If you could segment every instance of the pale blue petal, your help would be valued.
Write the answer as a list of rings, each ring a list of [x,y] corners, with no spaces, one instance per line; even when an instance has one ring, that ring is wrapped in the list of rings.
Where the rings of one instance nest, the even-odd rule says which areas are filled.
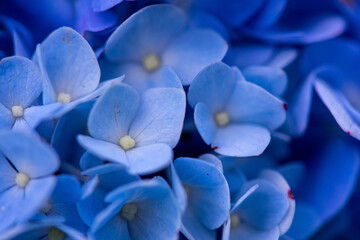
[[[231,156],[245,157],[246,156],[256,156],[261,154],[265,149],[268,145],[270,141],[270,133],[267,129],[263,127],[258,125],[248,124],[230,124],[230,125],[217,129],[216,133],[211,145],[214,150],[219,153],[224,155]]]
[[[227,65],[223,63],[216,63],[207,67],[200,72],[195,78],[189,88],[188,95],[188,101],[190,105],[194,108],[197,103],[202,102],[207,105],[212,113],[222,110],[225,106],[233,91],[235,84],[238,80],[238,72]]]
[[[12,115],[11,111],[2,104],[0,102],[0,130],[5,129],[11,129],[15,121],[14,117]]]
[[[51,33],[40,45],[41,51],[41,59],[37,59],[38,63],[41,60],[43,68],[47,71],[42,73],[46,74],[50,81],[55,94],[64,93],[69,94],[73,100],[83,96],[93,91],[98,86],[100,78],[100,69],[95,55],[92,49],[86,40],[78,33],[74,30],[68,27],[62,27]],[[47,90],[45,87],[43,91]]]
[[[269,230],[273,228],[279,224],[285,215],[289,207],[289,203],[286,195],[273,184],[271,182],[261,179],[257,179],[248,182],[244,184],[241,192],[247,192],[249,188],[257,184],[259,187],[243,201],[235,211],[241,218],[243,220],[252,226],[260,230]]]
[[[326,82],[318,79],[315,83],[315,89],[321,99],[327,107],[343,131],[347,133],[360,141],[360,113],[352,107],[346,98],[338,91],[329,86]]]
[[[19,172],[26,174],[31,178],[36,178],[46,176],[51,174],[55,172],[59,167],[59,161],[58,157],[56,153],[50,146],[45,143],[26,135],[16,132],[3,132],[0,137],[0,150],[12,163]]]
[[[201,159],[213,165],[222,173],[223,173],[223,168],[221,160],[214,155],[212,154],[210,154],[206,153],[208,154],[203,154],[199,156],[199,159]]]
[[[133,122],[130,127],[129,134],[135,141],[137,146],[142,146],[155,143],[165,143],[171,147],[175,147],[179,140],[183,125],[186,104],[185,93],[183,89],[167,88],[153,88],[145,92],[142,96],[138,112]]]
[[[82,135],[78,135],[77,139],[79,144],[95,156],[105,160],[113,162],[123,164],[121,165],[127,166],[129,165],[125,152],[119,145],[115,145],[115,144],[100,140],[87,136]]]
[[[163,55],[163,64],[171,66],[178,75],[183,85],[189,85],[197,74],[204,68],[210,64],[221,61],[225,55],[228,48],[228,45],[222,37],[212,30],[189,30],[178,37],[167,47]]]
[[[42,81],[40,72],[34,63],[28,59],[23,57],[18,56],[15,56],[2,59],[0,65],[0,101],[3,105],[9,109],[13,106],[21,106],[26,109],[40,94],[42,90]]]
[[[134,14],[121,24],[110,37],[106,43],[104,53],[107,59],[114,61],[127,61],[132,60],[139,61],[141,64],[143,58],[148,54],[161,54],[164,48],[169,42],[170,40],[181,32],[185,26],[186,22],[186,15],[181,9],[175,6],[166,4],[160,4],[156,5],[147,6]]]
[[[25,109],[23,118],[24,118],[27,124],[31,129],[35,129],[40,123],[47,120],[51,120],[59,116],[59,112],[61,109],[62,104],[60,103],[54,103],[52,104],[36,106],[33,106],[26,109]]]
[[[143,93],[147,89],[158,87],[167,87],[183,89],[180,79],[173,69],[167,66],[162,66],[156,71],[149,73],[144,69],[141,65],[133,63],[126,63],[116,67],[116,71],[122,71],[125,75],[124,83],[126,83],[135,88],[139,93]]]
[[[3,231],[16,222],[18,215],[22,215],[21,214],[23,206],[22,204],[24,195],[24,191],[21,187],[17,186],[14,186],[4,192],[3,191],[0,195],[0,210],[1,216],[7,216],[5,217],[1,217],[0,220],[0,232],[2,232]]]
[[[226,107],[226,111],[228,114],[231,121],[242,123],[258,124],[270,129],[274,129],[280,126],[285,121],[286,113],[286,107],[285,103],[280,100],[269,93],[262,88],[252,83],[243,81],[237,83],[233,92]]]
[[[0,194],[5,190],[15,185],[15,180],[17,173],[15,170],[9,163],[1,153],[0,156]]]
[[[244,77],[245,77],[247,81],[254,83],[260,86],[266,90],[270,93],[276,96],[281,96],[284,92],[286,90],[287,84],[287,78],[286,74],[282,69],[278,68],[262,66],[252,66],[245,68],[243,71]]]
[[[139,101],[139,96],[135,90],[127,85],[123,84],[112,86],[95,104],[90,113],[88,121],[88,128],[90,133],[94,138],[109,142],[116,144],[119,144],[120,138],[128,134],[129,127],[138,109]]]
[[[237,240],[241,239],[252,240],[278,240],[280,235],[278,229],[276,228],[267,231],[265,230],[259,230],[252,227],[246,224],[242,223],[240,223],[238,227],[234,228],[231,229],[230,238],[230,240]]]
[[[155,143],[157,144],[152,144],[136,147],[127,151],[126,152],[126,156],[130,165],[128,169],[130,173],[142,174],[141,175],[153,173],[161,170],[169,166],[172,160],[173,156],[172,149],[168,145],[160,143]]]
[[[196,104],[194,112],[194,119],[196,127],[200,135],[206,144],[211,144],[212,141],[215,135],[217,127],[213,117],[207,105],[206,105],[202,102],[200,102]]]
[[[46,177],[37,179],[31,179],[25,189],[24,195],[25,197],[21,206],[21,214],[18,215],[17,219],[17,223],[20,223],[26,221],[35,215],[37,211],[39,211],[42,206],[48,201],[55,187],[57,180],[55,176]]]
[[[202,160],[191,158],[177,158],[174,163],[175,168],[183,184],[189,188],[188,201],[189,207],[191,206],[194,213],[204,226],[210,229],[215,229],[221,226],[225,221],[230,210],[230,195],[228,186],[224,176],[215,166]],[[186,227],[190,223],[184,223]]]

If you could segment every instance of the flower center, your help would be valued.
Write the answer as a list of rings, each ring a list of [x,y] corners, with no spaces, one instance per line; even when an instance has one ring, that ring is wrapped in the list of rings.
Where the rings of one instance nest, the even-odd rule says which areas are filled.
[[[23,107],[21,106],[12,106],[11,109],[13,117],[17,118],[18,117],[22,117],[23,115]]]
[[[154,54],[148,54],[150,55],[146,55],[143,59],[143,65],[146,70],[150,72],[156,70],[160,65],[160,61],[158,56]]]
[[[18,173],[16,176],[16,177],[15,181],[17,185],[23,188],[25,188],[28,183],[30,179],[27,175],[22,173]]]
[[[234,213],[230,215],[230,219],[231,223],[230,227],[233,228],[237,227],[240,223],[240,219],[238,215],[239,214]]]
[[[215,116],[215,121],[217,125],[221,127],[222,126],[223,126],[227,125],[230,121],[229,115],[225,112],[224,111],[217,113]]]
[[[53,228],[52,228],[48,234],[48,239],[51,240],[62,240],[66,237],[65,236],[64,232],[59,229],[55,227]]]
[[[129,136],[127,135],[121,138],[119,143],[121,147],[125,150],[128,150],[134,148],[135,144],[135,140]]]
[[[61,92],[61,93],[58,94],[57,98],[57,102],[62,102],[64,104],[71,102],[71,96],[69,94]]]
[[[132,220],[134,219],[138,210],[137,206],[135,204],[131,203],[125,203],[121,210],[121,216],[127,220],[131,221]]]

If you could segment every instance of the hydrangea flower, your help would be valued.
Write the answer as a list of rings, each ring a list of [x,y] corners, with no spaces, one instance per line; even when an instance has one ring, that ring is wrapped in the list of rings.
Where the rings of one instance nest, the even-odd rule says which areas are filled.
[[[38,124],[44,120],[50,119],[54,117],[59,108],[59,104],[51,104],[39,106],[32,106],[33,102],[38,98],[42,91],[42,80],[41,75],[36,65],[26,58],[18,56],[3,58],[0,64],[0,129],[10,129],[15,128],[17,129],[26,127],[32,129],[38,126]]]
[[[108,203],[104,201],[106,194],[115,189],[121,186],[141,179],[137,175],[129,174],[123,167],[118,164],[114,164],[108,163],[89,168],[81,173],[86,176],[91,178],[85,182],[83,186],[82,194],[81,199],[77,204],[77,208],[81,217],[88,226],[91,227],[95,218],[100,211],[104,210]],[[92,162],[100,160],[89,154],[85,153],[82,159],[84,161],[90,166]]]
[[[258,179],[252,180],[244,183],[241,188],[237,201],[233,206],[231,210],[231,215],[228,224],[230,225],[230,229],[225,227],[224,230],[225,239],[229,239],[229,235],[228,231],[230,230],[230,239],[270,239],[277,239],[286,232],[287,232],[293,220],[295,209],[295,201],[289,186],[286,181],[278,172],[271,170],[263,170],[260,174]]]
[[[188,94],[188,100],[191,106],[195,109],[194,114],[194,118],[196,126],[203,140],[213,148],[218,153],[231,156],[252,156],[261,154],[270,142],[270,130],[276,129],[284,122],[286,113],[286,104],[266,91],[262,88],[245,80],[241,73],[238,69],[230,67],[222,63],[217,63],[207,67],[198,74],[190,86]]]
[[[100,75],[100,69],[95,55],[92,49],[86,40],[78,33],[74,30],[68,27],[63,27],[56,30],[47,37],[37,48],[34,60],[38,65],[43,76],[43,100],[44,104],[59,102],[66,104],[65,108],[65,112],[70,110],[79,104],[92,99],[102,94],[113,81],[106,82],[99,87]],[[121,81],[121,78],[116,80]]]
[[[228,185],[221,171],[220,171],[214,166],[218,165],[221,168],[221,161],[213,156],[205,159],[210,159],[216,161],[211,163],[201,159],[189,158],[179,158],[174,161],[174,167],[184,187],[187,194],[187,199],[188,203],[182,219],[182,233],[190,239],[216,239],[216,229],[223,225],[228,216],[230,208],[230,198]]]
[[[180,9],[172,5],[164,4],[161,5],[154,5],[145,7],[133,15],[120,25],[118,29],[112,34],[106,43],[103,57],[100,63],[103,73],[107,75],[103,79],[113,78],[125,74],[126,76],[125,82],[129,84],[141,92],[148,88],[156,86],[167,87],[177,87],[181,88],[180,80],[183,85],[189,85],[197,73],[208,64],[219,61],[224,57],[227,49],[227,44],[218,34],[210,30],[198,29],[185,30],[187,21],[185,13]]]
[[[107,195],[105,200],[112,203],[107,208],[98,214],[90,231],[90,239],[132,239],[136,240],[145,239],[160,239],[166,240],[177,239],[177,235],[180,225],[180,212],[177,205],[177,202],[167,183],[162,178],[158,177],[151,180],[138,181],[125,185],[114,190]]]
[[[59,160],[54,150],[44,143],[23,134],[15,132],[1,132],[0,136],[0,210],[1,216],[7,216],[0,218],[0,233],[12,225],[23,223],[29,219],[37,212],[50,196],[56,184],[56,179],[52,174],[59,168]]]
[[[23,224],[18,225],[12,228],[7,231],[2,233],[2,237],[5,239],[19,240],[26,239],[33,239],[56,240],[84,240],[86,239],[85,235],[78,231],[66,225],[59,219],[47,219],[42,221]]]
[[[89,132],[92,137],[79,135],[78,140],[81,145],[90,152],[101,159],[122,164],[125,167],[132,173],[145,174],[157,171],[169,165],[172,158],[172,149],[178,142],[182,128],[185,111],[185,94],[182,89],[168,88],[154,88],[147,91],[140,97],[136,90],[125,84],[120,84],[112,87],[96,102],[90,113],[88,121],[88,126]]]

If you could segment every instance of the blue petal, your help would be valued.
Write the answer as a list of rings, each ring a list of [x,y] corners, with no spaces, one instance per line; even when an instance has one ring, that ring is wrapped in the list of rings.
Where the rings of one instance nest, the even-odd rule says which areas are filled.
[[[0,102],[0,130],[5,129],[11,129],[15,121],[14,117],[12,115],[11,111],[2,104]]]
[[[15,170],[9,163],[1,153],[0,156],[0,194],[5,190],[15,185],[15,180],[17,173]]]
[[[282,21],[281,23],[274,26],[268,29],[259,31],[260,30],[253,30],[248,28],[241,30],[245,34],[268,42],[275,43],[300,44],[308,44],[316,42],[320,42],[340,35],[346,30],[347,24],[344,18],[341,16],[333,14],[321,14],[311,17],[305,18],[305,21],[301,22],[294,23],[290,21],[290,25],[287,21]],[[331,28],[327,27],[331,25]]]
[[[120,138],[127,135],[131,123],[138,109],[139,101],[139,96],[135,90],[127,85],[123,84],[112,86],[95,104],[90,113],[88,121],[88,126],[90,134],[95,138],[119,145]]]
[[[357,139],[360,140],[360,113],[352,107],[352,106],[344,96],[338,91],[334,89],[327,84],[321,80],[316,80],[315,83],[315,89],[321,99],[327,107],[339,125],[343,130],[345,132]]]
[[[87,136],[82,135],[78,135],[77,139],[79,144],[95,156],[100,158],[106,160],[122,164],[122,165],[127,166],[129,165],[125,152],[120,146],[104,141],[100,140]]]
[[[263,230],[269,230],[279,224],[285,215],[289,207],[289,203],[286,195],[273,184],[271,182],[260,179],[256,179],[248,182],[244,184],[241,192],[245,192],[251,187],[256,184],[260,186],[255,191],[243,201],[235,211],[246,222],[252,226],[258,229]]]
[[[245,157],[246,156],[256,156],[262,154],[262,153],[268,145],[270,141],[270,132],[265,128],[261,126],[252,124],[230,124],[230,125],[217,129],[216,133],[211,145],[214,150],[219,153],[224,155],[231,156]]]
[[[258,10],[258,11],[251,19],[247,24],[247,26],[260,29],[268,27],[272,25],[277,22],[280,17],[281,17],[283,12],[286,7],[288,0],[271,0],[269,1],[264,1],[262,8]]]
[[[170,170],[171,172],[171,187],[178,202],[179,208],[181,213],[184,213],[185,209],[186,211],[187,201],[187,196],[180,179],[177,173],[173,163],[171,162]]]
[[[150,144],[136,147],[130,150],[126,151],[126,155],[129,163],[129,172],[143,175],[153,173],[163,169],[170,165],[173,156],[172,149],[166,144],[157,143],[155,144]]]
[[[355,187],[358,178],[359,168],[359,153],[358,148],[341,141],[335,141],[330,144],[324,149],[324,153],[319,157],[313,159],[311,167],[307,173],[307,178],[306,185],[303,187],[304,193],[299,194],[301,198],[314,207],[321,218],[323,222],[325,222],[338,213],[347,202],[351,195]]]
[[[199,156],[199,159],[201,159],[207,162],[208,163],[212,164],[214,166],[222,173],[223,173],[223,168],[221,160],[214,155],[212,154],[203,154]]]
[[[195,107],[194,114],[194,119],[196,127],[198,131],[205,143],[210,144],[211,144],[212,141],[215,135],[217,126],[211,113],[207,105],[206,106],[203,102],[199,102]]]
[[[63,174],[65,175],[59,175],[57,179],[57,183],[54,191],[51,197],[51,202],[54,203],[64,203],[71,204],[75,203],[80,199],[81,193],[81,187],[79,182],[76,178],[71,175],[67,175]]]
[[[194,1],[194,6],[197,7],[202,8],[208,11],[217,16],[228,25],[232,27],[240,26],[244,23],[259,10],[264,1],[262,0],[255,0],[250,2],[245,0],[239,0],[234,2],[233,0],[217,1],[197,0],[199,1]]]
[[[212,63],[221,61],[225,55],[228,47],[228,44],[217,33],[210,30],[188,30],[173,41],[166,49],[163,56],[164,64],[172,67],[178,75],[183,85],[189,85],[197,74],[208,65]]]
[[[239,227],[233,228],[231,230],[230,236],[230,240],[246,239],[247,240],[265,240],[263,239],[270,240],[278,240],[280,235],[278,230],[277,228],[273,228],[269,230],[259,230],[252,227],[246,224],[242,223],[240,223]]]
[[[113,68],[108,69],[111,71],[117,71],[125,74],[124,82],[135,88],[139,93],[143,93],[145,90],[156,87],[166,87],[177,88],[182,89],[183,88],[180,80],[177,74],[170,67],[166,66],[162,66],[156,71],[150,73],[146,72],[142,66],[138,64],[130,63],[119,65],[114,64]]]
[[[40,73],[35,64],[26,58],[17,56],[2,59],[0,66],[0,101],[3,105],[9,109],[13,106],[21,106],[26,109],[40,94],[42,90],[42,81]]]
[[[0,220],[0,232],[1,232],[16,222],[18,215],[20,215],[23,210],[22,208],[24,207],[22,204],[24,193],[23,189],[19,186],[15,186],[11,188],[0,194],[0,202],[1,210],[0,208],[1,216],[7,216],[5,217],[1,217]]]
[[[110,191],[122,185],[138,180],[140,180],[140,176],[130,174],[126,169],[117,164],[112,164],[108,163],[108,164],[101,165],[90,169],[88,169],[81,174],[90,175],[97,174],[99,179],[99,185],[105,189]]]
[[[230,195],[227,183],[222,173],[212,165],[204,161],[192,158],[179,158],[175,160],[174,165],[183,184],[189,188],[188,203],[192,208],[195,215],[199,218],[203,225],[210,229],[215,229],[221,226],[225,221],[228,215],[230,208]],[[188,226],[189,223],[184,222],[184,226]]]
[[[40,66],[44,68],[43,74],[46,74],[50,81],[55,94],[64,93],[69,94],[72,100],[79,98],[93,91],[98,86],[100,78],[100,69],[98,65],[96,57],[92,49],[86,40],[78,33],[74,30],[68,27],[62,27],[51,33],[40,45],[41,51],[41,59],[38,54],[35,62],[41,62]],[[49,89],[44,88],[44,92]]]
[[[201,221],[199,221],[198,217],[194,214],[194,210],[189,206],[185,212],[182,218],[183,225],[181,231],[189,240],[203,239],[206,240],[215,240],[216,238],[216,230],[212,230],[203,225]]]
[[[102,1],[96,0],[92,0],[92,6],[93,10],[97,12],[101,12],[109,9],[115,6],[123,1],[124,0],[100,0]]]
[[[289,204],[289,207],[285,215],[281,221],[279,225],[279,229],[280,235],[282,235],[286,232],[287,232],[291,225],[294,217],[295,209],[295,199],[289,186],[287,182],[281,174],[276,171],[267,169],[268,170],[264,170],[260,173],[260,177],[267,180],[271,182],[282,191],[285,196],[287,196]]]
[[[262,88],[252,83],[243,81],[237,83],[233,92],[225,109],[228,114],[231,121],[242,123],[246,123],[259,124],[267,128],[271,129],[275,129],[281,125],[282,125],[285,120],[286,114],[286,107],[285,103],[280,100],[269,93]]]
[[[61,108],[61,103],[54,103],[52,104],[36,106],[33,106],[26,109],[25,109],[23,118],[24,118],[27,124],[31,129],[35,129],[40,123],[47,120],[51,120],[57,117],[58,113]]]
[[[222,110],[230,97],[231,93],[233,92],[234,86],[239,77],[238,72],[230,67],[223,63],[216,63],[207,67],[200,72],[195,78],[189,88],[188,95],[188,101],[190,105],[194,108],[198,102],[202,102],[206,104],[212,113]]]
[[[21,209],[21,214],[19,214],[17,218],[17,222],[20,223],[26,221],[36,214],[40,209],[50,197],[55,187],[57,178],[53,176],[46,177],[37,179],[31,179],[25,189],[25,194],[24,192],[25,197],[21,206],[17,206]]]
[[[316,78],[317,72],[316,69],[314,72],[310,73],[301,85],[297,87],[295,92],[290,92],[289,101],[289,108],[287,114],[287,118],[285,124],[284,124],[286,131],[293,135],[298,136],[302,135],[306,130],[308,124],[310,113],[312,101],[313,93],[313,82]]]
[[[23,134],[15,132],[3,132],[0,137],[0,150],[12,163],[19,172],[26,174],[31,178],[36,178],[52,174],[58,169],[60,163],[55,151],[48,145],[35,139]]]
[[[254,83],[260,86],[266,90],[270,93],[276,96],[281,96],[284,92],[286,90],[287,84],[287,78],[286,73],[282,70],[278,68],[269,67],[261,66],[250,66],[252,67],[248,67],[243,70],[244,77],[245,77],[247,81]]]
[[[104,163],[104,161],[91,154],[87,151],[81,156],[79,164],[81,169],[82,170],[86,170],[86,169],[94,167],[100,165]]]
[[[138,112],[129,130],[129,135],[132,136],[136,143],[136,146],[142,146],[154,143],[165,143],[171,147],[175,147],[180,138],[184,119],[186,103],[185,93],[182,89],[166,88],[153,88],[155,89],[150,89],[143,94]]]
[[[181,32],[185,26],[186,20],[186,15],[182,10],[172,5],[164,4],[147,6],[134,14],[120,25],[115,32],[111,35],[106,44],[104,53],[107,59],[118,62],[133,60],[142,62],[142,59],[148,54],[155,54],[159,55],[170,40]]]
[[[119,239],[124,240],[131,240],[132,238],[129,232],[127,223],[123,218],[115,216],[115,217],[111,218],[105,225],[94,233],[92,234],[95,240],[96,239],[117,240]]]
[[[77,204],[77,209],[79,214],[81,218],[88,226],[92,225],[94,220],[98,213],[102,211],[106,206],[106,205],[103,200],[106,194],[106,192],[100,188],[96,188],[92,195],[89,196],[84,199],[80,200]]]

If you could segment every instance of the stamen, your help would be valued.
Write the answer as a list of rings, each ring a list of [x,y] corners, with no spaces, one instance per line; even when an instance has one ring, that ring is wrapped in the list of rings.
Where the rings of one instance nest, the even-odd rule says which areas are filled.
[[[134,219],[138,210],[137,206],[135,204],[131,203],[128,203],[124,204],[124,205],[121,210],[121,216],[126,219],[130,221]]]
[[[52,228],[48,234],[48,239],[51,240],[62,240],[66,237],[65,236],[64,232],[59,229],[55,227],[53,228]]]
[[[17,118],[18,117],[22,117],[23,115],[23,107],[21,106],[12,106],[11,109],[13,117]]]
[[[230,215],[231,224],[230,227],[233,228],[237,227],[240,223],[240,219],[238,215],[239,214],[234,213]]]
[[[156,70],[160,65],[160,61],[157,55],[153,54],[149,54],[143,58],[143,65],[146,70],[150,72]]]
[[[127,150],[131,149],[135,147],[135,140],[129,136],[127,135],[121,138],[119,143],[121,147],[125,150]]]
[[[25,188],[28,183],[30,179],[27,175],[22,173],[18,173],[16,176],[16,177],[15,181],[17,185],[23,188]]]
[[[57,102],[62,102],[64,104],[71,102],[71,96],[69,94],[61,92],[61,93],[58,94],[57,98]]]
[[[226,112],[222,111],[224,112],[220,112],[215,115],[215,121],[217,125],[221,127],[222,126],[223,126],[227,125],[230,121],[229,115]]]

